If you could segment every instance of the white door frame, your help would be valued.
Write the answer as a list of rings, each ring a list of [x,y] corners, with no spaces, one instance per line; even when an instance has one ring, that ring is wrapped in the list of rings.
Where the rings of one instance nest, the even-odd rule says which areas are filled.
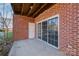
[[[31,23],[31,21],[28,25],[28,33],[29,39],[34,39],[35,37],[35,23]]]
[[[57,49],[59,49],[59,44],[60,46],[59,42],[60,43],[59,39],[60,41],[59,36],[59,14],[58,14],[56,15],[55,15],[51,17],[44,19],[38,22],[36,22],[37,28],[36,33],[37,31],[36,36],[37,34],[37,39],[42,40],[43,41],[43,40],[38,38],[38,23],[41,23],[41,38],[42,36],[42,23],[43,21],[47,21],[52,18],[58,17],[58,47],[56,47],[53,45],[52,45],[45,41],[43,42],[45,42],[49,45]],[[47,37],[47,41],[48,41],[48,36]],[[46,34],[48,35],[48,33]],[[47,29],[48,31],[48,28]]]

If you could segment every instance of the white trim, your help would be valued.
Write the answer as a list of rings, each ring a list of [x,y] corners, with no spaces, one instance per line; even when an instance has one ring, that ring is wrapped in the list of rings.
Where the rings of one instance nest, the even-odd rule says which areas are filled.
[[[59,14],[56,15],[45,19],[44,19],[38,22],[36,22],[36,25],[38,25],[38,23],[41,23],[41,28],[42,26],[42,22],[45,21],[47,21],[52,18],[58,17],[58,47],[54,47],[56,46],[50,44],[49,42],[48,44],[48,36],[47,37],[47,42],[45,41],[43,42],[45,42],[49,45],[57,49],[59,49],[60,45],[59,47]],[[38,38],[38,35],[37,37],[37,39],[41,40],[42,41],[43,41],[42,38],[42,27],[41,29],[41,39]],[[37,33],[38,34],[38,30]],[[48,31],[48,28],[47,29]],[[47,34],[48,35],[48,32]]]
[[[35,23],[33,23],[29,22],[28,25],[28,35],[29,39],[31,39],[35,38]]]
[[[42,39],[42,22],[41,24],[41,41]]]
[[[36,30],[36,34],[35,32],[36,38],[37,40],[38,38],[38,25],[36,23],[36,29],[35,27]]]
[[[36,24],[40,23],[44,21],[46,21],[52,18],[59,17],[59,14],[52,16],[44,19],[38,22],[36,22]]]
[[[59,23],[60,18],[58,14],[57,18],[58,16],[58,50],[60,47],[60,40],[59,42],[60,38],[59,34],[60,30],[59,32],[60,21]]]

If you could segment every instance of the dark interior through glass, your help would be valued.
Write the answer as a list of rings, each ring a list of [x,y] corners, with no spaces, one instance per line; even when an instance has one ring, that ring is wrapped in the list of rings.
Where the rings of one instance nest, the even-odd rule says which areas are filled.
[[[42,22],[42,40],[47,41],[47,21],[43,21],[45,22]]]
[[[51,44],[56,47],[58,47],[58,17],[54,17],[56,18],[49,19],[48,21],[43,21],[43,22],[38,24],[38,38],[43,40],[49,43],[50,44]],[[48,40],[47,38],[48,36]],[[48,33],[48,34],[47,35],[47,33]],[[41,38],[41,36],[42,36],[42,37]]]
[[[58,17],[54,17],[56,18],[53,18],[49,20],[48,21],[48,43],[49,43],[57,47],[58,47]]]

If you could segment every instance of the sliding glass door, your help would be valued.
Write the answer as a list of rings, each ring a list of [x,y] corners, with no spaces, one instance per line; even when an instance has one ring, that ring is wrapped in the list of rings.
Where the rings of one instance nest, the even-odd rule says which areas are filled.
[[[53,46],[58,47],[58,17],[54,17],[56,18],[53,18],[49,20],[48,21],[48,43],[52,44]]]
[[[58,17],[54,17],[54,18],[49,19],[46,21],[44,21],[40,23],[38,23],[38,38],[43,40],[44,41],[45,41],[52,45],[56,47],[58,47]]]
[[[43,21],[45,22],[42,22],[42,40],[47,41],[47,21]]]

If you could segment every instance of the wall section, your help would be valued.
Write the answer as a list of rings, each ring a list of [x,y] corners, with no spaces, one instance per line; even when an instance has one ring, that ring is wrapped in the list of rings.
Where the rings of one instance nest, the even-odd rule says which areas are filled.
[[[13,41],[18,40],[28,39],[28,23],[30,22],[34,22],[34,18],[32,18],[25,16],[18,15],[14,15],[13,22],[13,38],[15,40]]]
[[[58,14],[59,16],[59,47],[60,45],[59,50],[64,52],[65,55],[70,55],[74,56],[75,55],[79,55],[79,32],[78,34],[79,30],[78,31],[79,24],[78,26],[79,22],[79,13],[78,15],[79,11],[79,4],[69,4],[65,3],[67,4],[56,4],[50,8],[45,11],[37,17],[35,19],[35,23],[50,17]]]

